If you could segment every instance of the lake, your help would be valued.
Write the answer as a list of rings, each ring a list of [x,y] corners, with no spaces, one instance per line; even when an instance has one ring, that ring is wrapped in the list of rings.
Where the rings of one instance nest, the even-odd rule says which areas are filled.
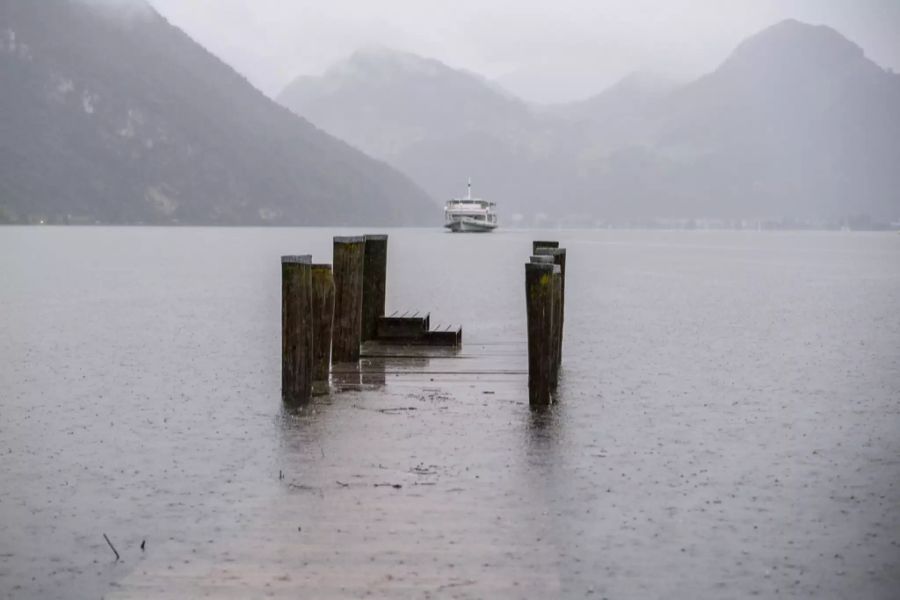
[[[280,399],[280,255],[312,253],[315,261],[331,262],[331,236],[365,233],[349,229],[81,228],[1,228],[0,238],[0,598],[282,597],[629,598],[814,597],[895,598],[900,587],[900,236],[895,233],[694,231],[499,231],[483,236],[420,229],[364,231],[389,234],[387,310],[426,309],[434,322],[462,324],[466,374],[446,372],[425,361],[387,366],[377,381],[317,398],[301,411],[285,410]],[[567,250],[566,326],[558,404],[546,413],[532,415],[526,398],[524,268],[532,239],[558,239]],[[508,371],[479,370],[478,354],[502,357]],[[122,557],[116,562],[105,533]]]

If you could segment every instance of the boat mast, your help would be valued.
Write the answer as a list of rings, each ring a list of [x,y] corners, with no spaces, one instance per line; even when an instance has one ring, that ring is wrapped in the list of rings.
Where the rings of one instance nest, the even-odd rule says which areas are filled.
[[[467,191],[467,195],[466,199],[469,200],[473,199],[472,198],[471,193],[471,177],[469,177],[468,180]]]

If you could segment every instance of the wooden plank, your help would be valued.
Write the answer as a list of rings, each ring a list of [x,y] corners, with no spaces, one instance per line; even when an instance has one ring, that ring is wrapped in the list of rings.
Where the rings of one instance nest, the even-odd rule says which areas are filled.
[[[458,327],[448,326],[445,330],[438,329],[427,332],[424,338],[424,342],[430,345],[442,345],[456,347],[461,346],[462,336],[462,328]]]
[[[424,336],[428,329],[430,318],[427,314],[424,316],[380,317],[377,321],[376,335],[375,339],[383,340],[390,339],[415,339]],[[417,310],[415,314],[420,314]]]

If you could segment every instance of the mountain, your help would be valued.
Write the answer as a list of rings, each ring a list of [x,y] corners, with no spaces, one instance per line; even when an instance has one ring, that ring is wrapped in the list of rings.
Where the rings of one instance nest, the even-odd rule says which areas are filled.
[[[659,124],[654,147],[655,154],[672,172],[670,201],[693,212],[717,210],[721,214],[735,216],[754,210],[756,215],[780,215],[800,219],[818,215],[831,218],[863,213],[882,219],[896,218],[900,211],[900,174],[895,165],[900,155],[900,77],[881,68],[866,58],[862,49],[830,28],[787,20],[769,28],[743,42],[717,70],[675,91],[666,101],[665,114]]]
[[[428,195],[401,173],[336,139],[265,97],[242,77],[166,21],[142,0],[0,0],[0,220],[19,222],[238,224],[314,224],[397,225],[429,222],[436,208]]]
[[[551,105],[544,108],[549,112],[572,119],[606,123],[611,121],[636,118],[641,118],[677,87],[676,83],[664,77],[644,72],[633,72],[600,93],[583,100],[563,104]]]
[[[538,113],[531,107],[480,76],[450,67],[438,61],[384,48],[369,48],[357,52],[319,77],[301,77],[290,84],[277,98],[282,104],[338,137],[395,166],[415,180],[434,197],[441,198],[462,194],[468,176],[473,177],[475,192],[486,197],[519,199],[506,207],[525,211],[540,210],[542,199],[538,197],[538,190],[550,190],[559,185],[559,177],[553,164],[566,158],[557,152],[555,137],[568,127],[564,119]]]
[[[594,220],[629,221],[666,217],[772,218],[835,222],[858,215],[886,222],[900,215],[900,106],[900,77],[868,60],[860,48],[830,28],[785,20],[743,41],[716,70],[694,81],[679,85],[642,75],[632,75],[597,96],[577,103],[535,108],[499,92],[481,78],[426,59],[388,52],[359,54],[319,78],[305,78],[288,88],[279,100],[318,125],[398,167],[436,197],[454,194],[465,175],[472,175],[483,196],[496,200],[506,214],[569,216],[582,223]]]
[[[580,101],[542,107],[544,113],[563,118],[575,124],[583,141],[581,152],[589,156],[605,155],[619,148],[636,145],[645,145],[651,143],[657,126],[657,119],[664,106],[664,101],[678,85],[666,78],[645,72],[635,72],[626,76],[602,92]]]
[[[422,141],[447,140],[473,132],[485,133],[503,139],[513,139],[532,127],[530,110],[524,103],[499,90],[478,76],[451,68],[438,61],[381,47],[372,47],[357,52],[318,77],[301,77],[292,82],[277,98],[280,103],[344,140],[374,156],[385,159],[395,156],[411,145]]]

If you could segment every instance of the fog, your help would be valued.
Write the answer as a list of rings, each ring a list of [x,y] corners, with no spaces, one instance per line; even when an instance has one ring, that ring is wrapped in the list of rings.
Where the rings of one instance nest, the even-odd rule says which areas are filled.
[[[735,227],[895,228],[900,221],[900,178],[895,158],[900,152],[900,76],[884,71],[900,65],[895,31],[900,30],[900,4],[878,0],[856,4],[804,0],[729,3],[729,11],[712,2],[673,5],[656,0],[517,4],[502,0],[481,7],[471,0],[448,4],[389,0],[379,9],[343,0],[314,8],[310,2],[211,0],[8,0],[0,3],[0,84],[6,122],[0,148],[16,160],[0,160],[0,222],[262,224],[429,224],[439,203],[472,176],[478,195],[496,202],[515,226],[688,226],[697,222]],[[124,36],[94,13],[142,20]],[[563,102],[596,95],[588,101],[535,108],[519,101]]]
[[[900,73],[900,0],[315,0],[0,0],[0,598],[492,598],[850,598],[898,600],[900,562]]]
[[[533,102],[569,101],[593,94],[632,71],[647,71],[684,81],[706,72],[722,61],[740,40],[785,17],[831,26],[863,46],[870,58],[881,65],[900,71],[900,4],[894,0],[851,2],[839,0],[744,0],[724,3],[711,0],[680,1],[642,0],[523,2],[516,0],[433,2],[394,0],[374,3],[357,0],[336,0],[326,3],[314,0],[149,0],[165,17],[234,67],[268,95],[275,95],[298,74],[317,74],[361,46],[377,44],[437,58],[454,67],[466,68],[497,80],[509,90]]]

